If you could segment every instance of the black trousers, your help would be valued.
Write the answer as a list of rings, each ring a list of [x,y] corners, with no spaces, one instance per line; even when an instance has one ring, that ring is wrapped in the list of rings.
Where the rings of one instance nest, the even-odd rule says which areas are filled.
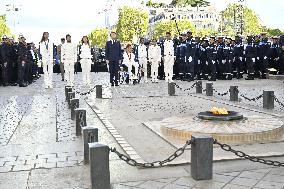
[[[11,64],[8,62],[4,63],[3,62],[1,66],[2,66],[1,74],[2,78],[3,85],[4,84],[8,84],[10,81],[10,76]]]
[[[119,61],[110,61],[109,64],[110,81],[111,84],[113,84],[115,83],[117,86],[119,79],[119,73],[118,75],[119,67]]]
[[[27,68],[26,63],[22,64],[21,60],[19,63],[18,61],[18,83],[21,84],[22,84],[27,81],[26,78],[27,80],[26,71],[27,73],[26,68]]]

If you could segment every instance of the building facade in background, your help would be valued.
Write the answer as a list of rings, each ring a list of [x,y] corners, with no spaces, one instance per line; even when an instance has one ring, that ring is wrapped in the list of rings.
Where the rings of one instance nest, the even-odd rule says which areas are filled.
[[[219,15],[220,15],[216,8],[212,6],[202,7],[180,7],[182,8],[169,6],[167,7],[156,8],[148,7],[149,13],[149,32],[154,27],[155,23],[165,20],[169,20],[173,18],[174,16],[177,20],[182,19],[188,19],[193,25],[197,29],[209,29],[218,30],[220,22],[219,21]]]

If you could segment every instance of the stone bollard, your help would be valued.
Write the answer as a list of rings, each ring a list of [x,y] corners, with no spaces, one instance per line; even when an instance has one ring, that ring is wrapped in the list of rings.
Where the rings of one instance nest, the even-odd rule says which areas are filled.
[[[96,85],[96,98],[102,98],[102,85]]]
[[[72,92],[72,87],[70,86],[65,86],[65,96],[66,102],[68,97],[68,92]]]
[[[89,143],[98,142],[98,129],[93,127],[87,127],[87,126],[82,128],[83,130],[83,135],[84,151],[84,162],[85,164],[89,163],[89,147],[88,145]]]
[[[174,96],[175,94],[175,83],[171,82],[169,83],[168,84],[168,92],[169,96]]]
[[[230,86],[230,91],[229,89],[230,95],[230,101],[238,101],[238,95],[239,91],[238,90],[238,86]]]
[[[196,81],[196,93],[202,93],[202,81]]]
[[[75,118],[75,109],[78,108],[79,108],[79,99],[78,98],[74,98],[70,100],[70,104],[71,114],[71,120],[74,120]]]
[[[76,131],[76,136],[80,136],[81,134],[82,127],[83,127],[87,126],[86,117],[86,109],[78,108],[76,109],[75,110],[75,115]]]
[[[263,91],[263,108],[268,109],[273,109],[274,107],[274,91]]]
[[[213,96],[213,83],[211,82],[207,82],[206,85],[206,96]]]
[[[67,98],[68,106],[69,110],[70,109],[71,101],[71,99],[75,98],[75,92],[68,92],[68,100]]]
[[[212,179],[213,171],[213,138],[210,136],[192,136],[193,143],[191,145],[191,175],[193,179],[198,180],[208,180]]]
[[[94,143],[90,143],[89,145],[90,163],[90,172],[92,187],[92,189],[111,189],[110,180],[109,160],[109,147],[103,144],[97,143],[98,142]]]

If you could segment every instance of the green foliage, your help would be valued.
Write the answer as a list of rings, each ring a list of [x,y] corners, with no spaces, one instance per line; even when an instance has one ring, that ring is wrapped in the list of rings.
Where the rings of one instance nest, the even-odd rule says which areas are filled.
[[[206,0],[172,0],[171,5],[176,6],[182,7],[189,6],[189,5],[193,7],[200,6],[198,7],[203,7],[203,6],[205,7],[210,5],[210,2]]]
[[[244,6],[244,26],[243,35],[254,34],[258,34],[262,31],[262,27],[260,23],[260,21],[256,14],[253,10],[248,8],[249,7]],[[240,6],[236,4],[230,4],[222,13],[221,11],[222,22],[220,25],[220,27],[222,27],[223,34],[226,35],[232,36],[236,34],[234,28],[234,17],[235,13],[237,10],[237,6]],[[221,30],[221,29],[222,28],[218,29]]]
[[[284,35],[284,30],[283,33],[280,29],[266,28],[263,30],[268,33],[266,34],[269,36],[277,36]]]
[[[125,6],[119,9],[119,16],[117,24],[117,33],[120,40],[120,41],[125,42],[132,42],[134,37],[140,37],[145,35],[147,31],[148,25],[148,13],[135,8]]]
[[[155,23],[153,30],[152,32],[151,30],[150,36],[157,39],[164,36],[166,32],[171,32],[172,36],[178,36],[179,34],[174,20],[165,20]],[[189,20],[185,19],[181,19],[183,20],[177,20],[178,27],[181,33],[186,32],[184,31],[190,30],[194,33],[195,33],[195,29],[194,27]]]
[[[10,29],[7,25],[6,20],[6,16],[4,15],[0,15],[0,37],[5,34],[5,35],[9,35],[11,34],[11,30]]]
[[[91,39],[91,46],[96,46],[100,48],[104,48],[106,43],[108,39],[108,29],[102,28],[98,28],[93,30],[92,30],[90,34],[88,35],[89,39],[90,41]]]
[[[154,2],[151,0],[150,0],[146,2],[146,6],[149,7],[157,8],[164,7],[167,5],[164,3],[160,3]]]

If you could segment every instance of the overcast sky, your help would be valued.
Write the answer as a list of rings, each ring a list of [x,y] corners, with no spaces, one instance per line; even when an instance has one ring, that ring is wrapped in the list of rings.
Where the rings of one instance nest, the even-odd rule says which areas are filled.
[[[28,41],[38,42],[40,39],[43,31],[49,31],[51,38],[55,43],[59,42],[61,37],[63,37],[68,33],[70,33],[74,42],[78,42],[83,35],[87,35],[91,30],[97,27],[104,27],[105,23],[105,19],[104,14],[98,14],[105,9],[107,0],[50,0],[46,1],[40,0],[0,0],[0,14],[7,14],[8,23],[12,30],[14,29],[13,22],[13,15],[9,12],[5,12],[6,4],[16,4],[21,5],[21,9],[16,16],[16,30],[15,35],[21,33],[25,35]],[[284,16],[284,0],[246,0],[246,5],[256,11],[263,23],[269,27],[284,29],[284,24],[283,20]],[[114,24],[117,19],[117,7],[125,5],[130,5],[135,6],[139,0],[116,0],[110,4],[112,4],[112,9],[110,19],[111,24]],[[210,0],[210,2],[220,10],[224,9],[229,2],[233,2],[238,0]],[[168,3],[171,0],[158,0],[156,1]]]

